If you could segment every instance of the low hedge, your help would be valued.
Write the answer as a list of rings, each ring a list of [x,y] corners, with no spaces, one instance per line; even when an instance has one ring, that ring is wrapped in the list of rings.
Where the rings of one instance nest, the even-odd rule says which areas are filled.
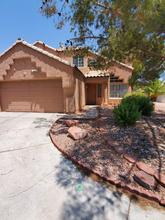
[[[121,104],[114,108],[113,112],[114,116],[114,117],[117,121],[119,123],[122,125],[126,125],[135,123],[136,121],[140,119],[141,114],[143,115],[150,116],[154,110],[154,104],[148,97],[141,93],[131,93],[133,94],[126,95],[122,100]]]

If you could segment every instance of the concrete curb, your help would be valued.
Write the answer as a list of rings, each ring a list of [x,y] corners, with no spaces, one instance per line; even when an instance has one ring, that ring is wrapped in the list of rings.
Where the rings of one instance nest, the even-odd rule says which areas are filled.
[[[53,126],[61,119],[66,120],[66,119],[71,120],[95,120],[99,119],[99,107],[98,110],[98,117],[94,118],[68,118],[62,117],[56,120],[52,125],[50,129],[49,134],[53,143],[57,148],[57,149],[69,158],[70,160],[86,169],[112,184],[129,191],[129,192],[134,193],[149,200],[154,201],[158,203],[163,206],[165,206],[165,200],[154,194],[149,192],[147,192],[144,190],[139,189],[128,184],[126,184],[118,180],[116,180],[105,175],[104,175],[100,172],[99,172],[87,165],[78,160],[73,156],[67,152],[55,141],[53,137],[52,130]],[[103,127],[99,126],[100,132],[102,135],[105,141],[107,141],[108,144],[115,149],[116,145],[117,146],[116,142],[115,142],[108,140],[105,138],[107,134],[105,131],[105,129]],[[140,161],[138,161],[133,162],[136,163]],[[100,120],[99,123],[100,125]]]

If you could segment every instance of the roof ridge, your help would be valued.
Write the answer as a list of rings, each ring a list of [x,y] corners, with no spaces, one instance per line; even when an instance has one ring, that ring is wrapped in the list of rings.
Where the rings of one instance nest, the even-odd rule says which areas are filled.
[[[46,48],[47,47],[57,52],[62,52],[67,49],[65,48],[67,47],[56,48],[50,47],[52,46],[46,45],[45,43],[38,40],[33,44],[33,45],[38,42],[38,43],[45,44]],[[113,61],[125,67],[129,68],[133,70],[135,68],[133,67],[118,61],[114,59],[112,59]],[[101,55],[97,53],[90,50],[89,49],[90,52],[98,56],[102,56]],[[77,48],[71,47],[75,49],[75,50],[80,49],[83,47],[75,47]]]
[[[80,73],[84,76],[84,75],[79,68],[77,68],[77,66],[71,63],[70,62],[63,59],[53,54],[46,51],[31,44],[20,38],[18,38],[18,40],[11,46],[1,54],[0,53],[0,58],[15,46],[18,44],[22,44],[30,48],[34,49],[34,50],[39,52],[45,55],[58,61],[67,65],[71,67],[78,69]]]
[[[20,38],[18,38],[18,40],[6,50],[1,54],[0,53],[0,57],[1,57],[14,47],[16,45],[21,43],[22,44],[29,47],[30,48],[31,48],[45,55],[47,55],[47,56],[59,61],[63,63],[72,67],[75,67],[75,65],[63,59],[62,59],[55,55],[43,50],[43,49],[37,47],[31,44]]]
[[[37,43],[43,44],[47,47],[55,51],[57,51],[56,48],[54,48],[50,46],[39,40],[38,40],[34,43],[32,44],[35,45]]]

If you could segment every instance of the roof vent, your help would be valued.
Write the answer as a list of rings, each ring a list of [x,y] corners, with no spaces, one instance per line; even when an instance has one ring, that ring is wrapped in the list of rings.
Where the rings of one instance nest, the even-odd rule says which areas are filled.
[[[18,38],[18,40],[23,40],[20,38]]]

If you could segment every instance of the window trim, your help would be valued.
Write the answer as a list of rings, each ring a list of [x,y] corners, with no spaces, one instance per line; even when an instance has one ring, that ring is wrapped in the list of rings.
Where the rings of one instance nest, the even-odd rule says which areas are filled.
[[[74,56],[72,57],[73,63],[73,64],[77,66],[78,67],[84,67],[84,57],[82,56]],[[74,63],[74,60],[77,60],[77,64]],[[79,63],[82,62],[81,64]],[[80,60],[81,59],[83,60]]]
[[[124,95],[123,97],[112,97],[110,96],[111,94],[110,89],[112,84],[113,85],[126,85],[127,87],[127,91],[128,91],[128,84],[127,83],[123,83],[113,82],[115,83],[110,83],[109,93],[109,99],[123,99]],[[118,90],[118,92],[119,92],[119,91]],[[127,93],[127,92],[126,92],[126,93]]]
[[[115,77],[114,75],[110,75],[110,83],[123,83],[123,79],[119,79],[119,77]]]

